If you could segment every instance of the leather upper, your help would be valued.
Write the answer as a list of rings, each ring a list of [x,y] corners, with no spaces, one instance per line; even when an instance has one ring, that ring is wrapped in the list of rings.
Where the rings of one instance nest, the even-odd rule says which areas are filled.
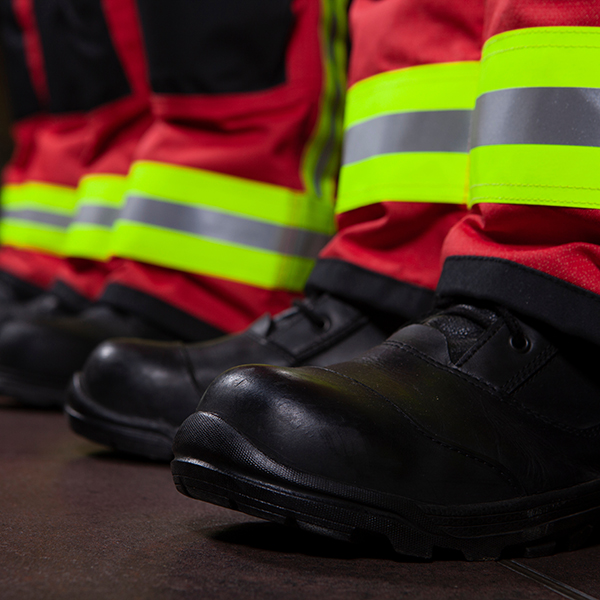
[[[230,370],[218,378],[208,389],[198,409],[218,416],[269,457],[295,470],[368,489],[395,494],[425,502],[455,504],[497,501],[563,488],[596,479],[600,471],[600,374],[594,363],[599,351],[546,329],[543,334],[536,327],[488,311],[470,311],[477,316],[477,324],[470,319],[468,306],[457,313],[440,314],[421,323],[403,328],[384,343],[353,360],[326,368],[306,367],[296,369],[250,366]],[[523,335],[526,343],[515,343],[515,335]],[[193,425],[193,414],[182,428]],[[196,440],[200,454],[203,440]]]
[[[0,326],[11,320],[32,318],[36,316],[64,316],[72,314],[72,310],[62,302],[60,298],[51,292],[47,292],[30,299],[24,300],[17,297],[0,297]]]
[[[204,391],[215,377],[231,367],[252,362],[286,366],[301,364],[327,364],[352,357],[383,341],[388,333],[374,324],[359,310],[331,296],[323,295],[315,299],[303,301],[315,316],[315,321],[311,321],[301,309],[293,308],[273,318],[267,314],[241,333],[202,343],[189,344],[115,340],[103,343],[90,357],[82,374],[81,383],[87,396],[103,407],[123,415],[166,421],[177,426],[195,410]]]
[[[15,372],[26,376],[31,380],[66,386],[73,374],[82,367],[86,359],[98,344],[111,337],[140,337],[164,339],[166,335],[161,331],[132,315],[127,315],[113,310],[107,306],[94,306],[77,315],[67,315],[59,311],[34,311],[29,315],[25,314],[21,318],[9,321],[0,330],[0,370],[7,372]]]

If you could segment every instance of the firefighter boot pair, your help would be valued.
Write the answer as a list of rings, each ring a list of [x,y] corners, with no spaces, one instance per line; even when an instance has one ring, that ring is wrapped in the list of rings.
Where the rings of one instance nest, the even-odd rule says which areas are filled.
[[[297,302],[291,309],[273,317],[266,314],[242,333],[200,344],[162,343],[117,340],[102,344],[89,359],[82,373],[75,377],[66,408],[71,426],[77,433],[116,449],[158,460],[169,460],[172,456],[172,442],[178,426],[195,410],[204,391],[213,379],[227,369],[242,364],[257,362],[290,367],[308,364],[325,365],[348,359],[380,343],[398,327],[402,318],[385,315],[378,318],[371,317],[360,309],[325,293]]]
[[[176,485],[183,494],[277,522],[343,539],[386,538],[399,554],[430,558],[435,548],[453,549],[471,560],[496,559],[506,550],[528,548],[532,554],[579,545],[600,520],[600,379],[598,347],[529,318],[519,318],[502,307],[464,299],[413,325],[404,327],[379,346],[353,360],[327,367],[280,368],[254,365],[229,370],[211,383],[197,411],[184,422],[175,438],[172,468]]]

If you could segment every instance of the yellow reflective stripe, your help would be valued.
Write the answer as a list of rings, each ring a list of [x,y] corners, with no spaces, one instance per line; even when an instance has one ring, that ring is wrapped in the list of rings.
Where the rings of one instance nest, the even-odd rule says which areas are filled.
[[[563,206],[578,208],[600,208],[600,148],[579,146],[533,145],[500,145],[496,146],[483,146],[473,149],[471,153],[471,193],[470,204],[483,203],[494,203]]]
[[[80,181],[77,191],[78,201],[78,208],[84,203],[91,203],[105,205],[120,208],[122,205],[125,192],[127,188],[127,177],[122,175],[108,174],[94,174],[84,176]]]
[[[21,208],[27,208],[45,210],[54,213],[64,215],[73,215],[77,197],[75,188],[34,181],[29,181],[22,184],[7,184],[3,186],[1,196],[1,202],[3,207],[8,208],[16,208],[16,204]]]
[[[87,258],[92,260],[105,261],[110,257],[110,250],[112,234],[112,230],[88,224],[77,224],[77,226],[70,228],[64,245],[64,254],[73,257]]]
[[[149,161],[139,161],[134,164],[129,177],[127,195],[162,198],[178,202],[187,203],[200,207],[211,207],[221,211],[234,213],[242,217],[249,217],[276,224],[301,228],[330,235],[334,230],[333,217],[333,208],[330,204],[310,195],[283,187],[202,170]]]
[[[333,210],[331,204],[294,190],[207,171],[141,160],[133,166],[128,183],[127,201],[115,225],[110,247],[110,254],[183,270],[232,280],[269,289],[301,290],[313,265],[316,252],[310,249],[323,242],[333,230]]]
[[[539,88],[554,88],[554,97],[564,103],[565,122],[576,122],[579,116],[567,112],[577,109],[577,102],[565,102],[569,98],[585,97],[585,90],[595,91],[600,88],[600,28],[578,27],[550,27],[517,30],[501,34],[488,41],[483,50],[481,80],[479,90],[482,98],[476,111],[474,130],[481,132],[477,144],[470,152],[470,205],[482,202],[491,203],[563,206],[578,208],[600,208],[600,147],[589,144],[589,136],[569,137],[550,120],[545,127],[544,120],[556,111],[548,112],[541,101],[546,97]],[[531,112],[535,108],[537,121],[526,120],[531,125],[520,133],[498,125],[498,119],[511,117],[511,123],[521,116],[525,98],[537,98],[541,100],[526,108]]]
[[[519,29],[494,36],[485,44],[482,55],[482,68],[478,92],[480,94],[495,90],[519,87],[600,87],[600,28],[590,27],[546,27],[540,28]]]
[[[311,259],[292,256],[286,256],[266,251],[237,246],[231,243],[222,243],[179,232],[122,220],[118,220],[112,242],[113,254],[123,257],[181,270],[230,280],[267,289],[284,289],[301,292],[315,261]]]
[[[359,143],[358,148],[346,147],[345,156],[349,161],[341,169],[336,213],[344,212],[382,201],[465,203],[467,198],[468,134],[468,113],[475,105],[479,63],[474,61],[419,66],[380,74],[355,84],[349,91],[347,99],[346,132],[348,144]],[[405,136],[398,140],[396,152],[385,137],[391,129],[383,125],[391,118]],[[425,127],[422,140],[412,133],[420,129],[416,124],[440,122],[446,128],[430,140],[424,139],[433,132],[432,127]],[[374,148],[373,154],[362,160],[352,160],[368,147],[364,144],[360,144],[361,139],[369,141],[368,148]],[[433,143],[442,140],[448,141],[441,146]],[[464,123],[462,135],[457,123]],[[452,136],[457,136],[453,145]]]
[[[346,87],[347,57],[347,30],[348,0],[321,0],[320,36],[323,56],[323,90],[321,95],[319,117],[311,139],[307,145],[303,159],[301,169],[305,186],[309,194],[333,202],[339,165],[343,123],[343,107]]]
[[[65,242],[64,252],[69,256],[87,258],[95,260],[104,261],[110,257],[110,246],[113,222],[123,205],[124,195],[127,188],[127,176],[112,174],[92,174],[83,177],[78,187],[78,201],[76,214],[69,228]]]
[[[76,201],[76,192],[75,188],[36,181],[28,181],[21,184],[8,184],[2,187],[1,200],[3,213],[0,222],[0,237],[4,243],[19,247],[37,249],[62,256],[67,227],[72,217]]]
[[[64,255],[63,251],[65,232],[41,225],[36,226],[13,220],[3,218],[0,222],[0,238],[3,244],[19,247],[41,250],[57,255]]]
[[[475,105],[476,91],[480,64],[476,61],[466,61],[419,66],[397,70],[376,75],[355,84],[349,89],[346,102],[345,129],[369,119],[389,113],[440,110],[472,109]]]
[[[410,202],[465,203],[467,195],[467,171],[468,157],[466,153],[404,153],[383,155],[343,168],[343,177],[340,188],[340,197],[335,211],[343,212],[378,202],[399,200]]]

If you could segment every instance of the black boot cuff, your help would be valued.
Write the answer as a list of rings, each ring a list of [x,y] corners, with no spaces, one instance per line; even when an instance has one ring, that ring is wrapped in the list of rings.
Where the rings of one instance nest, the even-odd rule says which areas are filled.
[[[436,291],[439,296],[463,296],[490,301],[500,304],[523,316],[531,317],[548,324],[562,332],[583,338],[600,345],[600,296],[584,289],[532,268],[504,259],[489,257],[467,256],[451,256],[445,262],[441,277]]]
[[[133,289],[120,284],[108,284],[99,301],[127,311],[142,317],[156,326],[168,331],[183,341],[202,341],[226,335],[223,331],[163,301],[138,290]]]
[[[76,312],[80,312],[92,306],[93,302],[75,290],[67,284],[59,280],[54,283],[50,290],[54,294],[59,297],[64,304]]]
[[[35,297],[44,291],[43,288],[37,286],[6,271],[0,270],[0,279],[10,286],[16,293],[18,297],[24,300]]]
[[[317,291],[327,292],[351,303],[363,305],[371,309],[393,314],[408,320],[417,318],[425,314],[432,308],[434,297],[434,291],[394,279],[338,259],[320,259],[313,270],[306,285],[306,293]]]

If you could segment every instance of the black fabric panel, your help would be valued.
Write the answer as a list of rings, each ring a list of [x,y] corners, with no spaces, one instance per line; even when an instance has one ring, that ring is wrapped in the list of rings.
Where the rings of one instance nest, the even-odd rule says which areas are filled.
[[[147,294],[119,284],[109,284],[101,296],[100,301],[137,315],[161,328],[169,331],[184,341],[202,341],[225,335],[223,331],[210,325],[175,307]]]
[[[584,289],[537,270],[501,258],[468,256],[453,256],[446,259],[436,292],[441,296],[457,296],[491,301],[504,306],[525,317],[530,317],[545,323],[567,334],[574,335],[600,345],[600,296]]]
[[[20,119],[40,111],[41,107],[33,86],[26,60],[22,31],[18,24],[12,8],[12,0],[0,0],[0,33],[12,111],[14,119]]]
[[[44,290],[36,285],[22,279],[8,272],[0,270],[0,279],[12,287],[15,291],[17,296],[24,301],[35,297],[44,292]]]
[[[80,312],[92,306],[93,302],[78,292],[62,281],[58,281],[51,287],[50,291],[61,299],[64,304],[75,311]]]
[[[127,78],[112,43],[102,9],[100,0],[34,0],[35,11],[43,49],[50,96],[50,111],[56,113],[90,110],[129,94],[131,90]]]
[[[405,319],[414,319],[424,315],[432,308],[435,295],[432,291],[415,285],[397,280],[338,259],[318,259],[306,285],[306,294],[318,291],[324,291],[353,303],[362,305],[373,311],[381,311],[399,316]]]
[[[155,92],[169,94],[209,94],[247,92],[270,88],[285,81],[285,54],[293,23],[290,0],[137,0],[148,57],[151,85]]]

